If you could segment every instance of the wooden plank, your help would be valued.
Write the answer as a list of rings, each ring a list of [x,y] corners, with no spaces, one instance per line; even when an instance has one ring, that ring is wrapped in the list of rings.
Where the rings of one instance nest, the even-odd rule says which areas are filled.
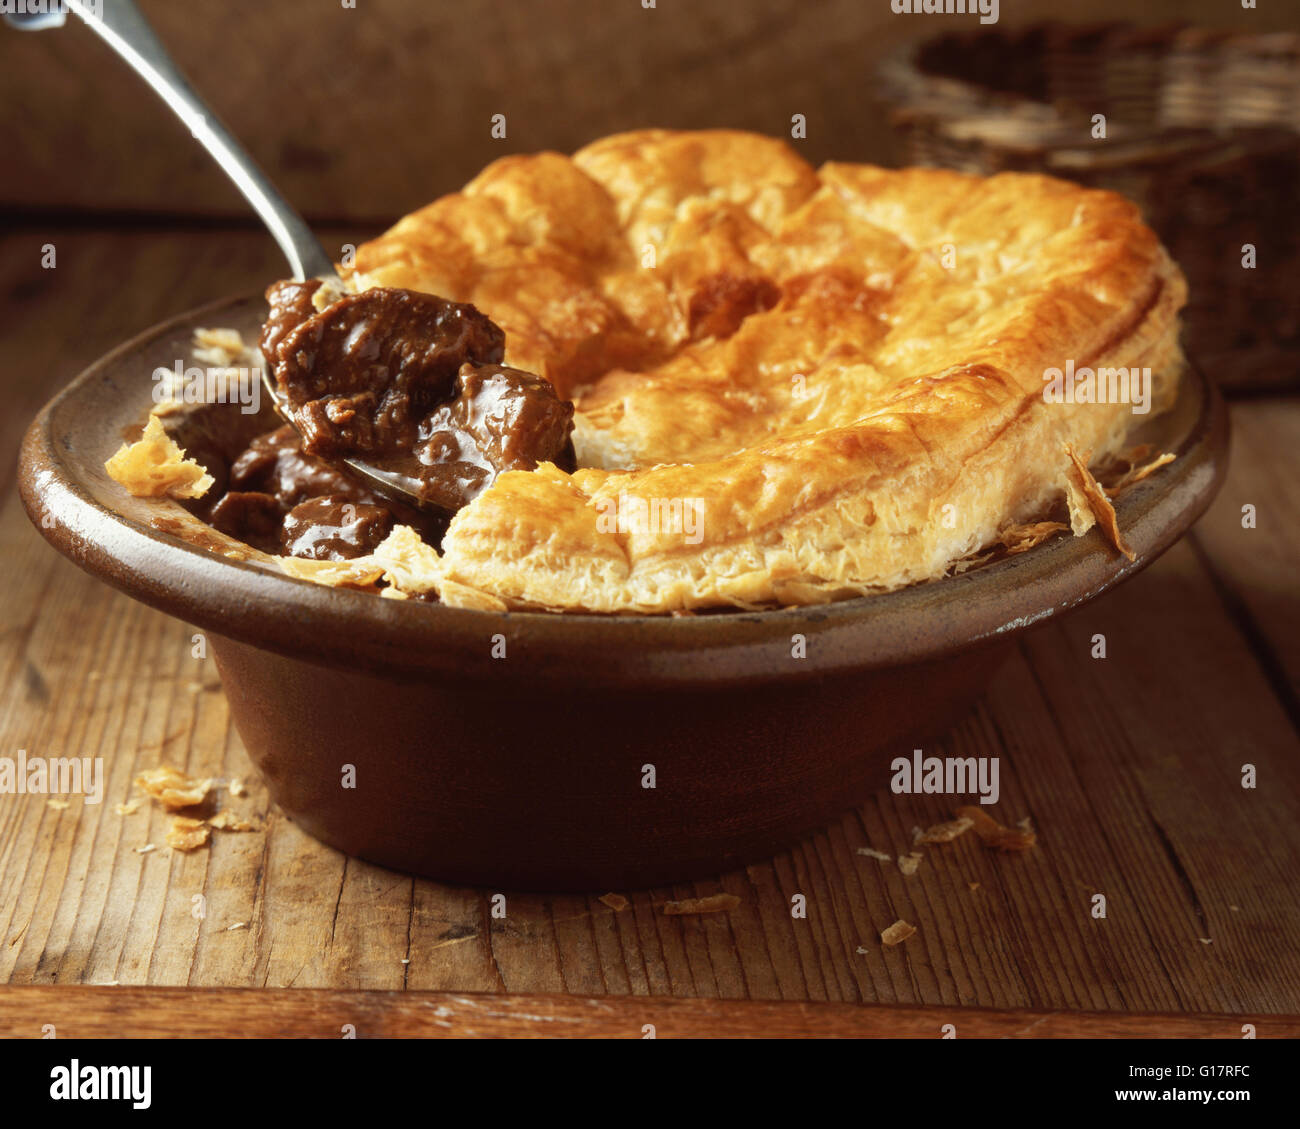
[[[1253,457],[1235,461],[1224,503],[1247,491],[1272,505],[1251,546],[1270,568],[1186,542],[1120,590],[1032,637],[995,679],[983,703],[928,753],[1000,757],[1003,822],[1032,817],[1041,847],[1018,859],[987,853],[970,837],[928,851],[915,877],[857,852],[866,847],[900,853],[913,829],[948,817],[951,800],[881,794],[780,857],[710,881],[626,894],[631,904],[619,913],[593,897],[508,895],[505,919],[490,915],[490,892],[447,887],[358,863],[312,841],[272,808],[231,725],[212,661],[192,655],[191,629],[113,593],[53,554],[23,517],[7,477],[0,495],[0,546],[8,572],[0,607],[0,754],[103,755],[110,785],[103,805],[51,809],[41,797],[0,797],[0,984],[366,989],[767,1000],[1070,1012],[1278,1015],[1300,1012],[1300,915],[1292,893],[1300,861],[1293,806],[1300,784],[1296,733],[1276,684],[1241,629],[1240,603],[1285,629],[1292,524],[1286,482],[1249,478],[1295,453],[1274,448],[1293,436],[1269,414],[1253,435]],[[224,292],[254,286],[275,270],[275,250],[264,237],[223,232],[114,234],[61,233],[59,272],[43,287],[35,257],[12,253],[28,235],[0,241],[0,288],[30,292],[19,308],[23,332],[0,334],[0,386],[15,407],[1,424],[7,449],[44,394],[97,351],[157,318]],[[163,840],[167,818],[149,807],[118,817],[135,773],[164,759],[206,776],[247,778],[250,794],[231,805],[266,822],[259,833],[217,834],[210,848],[188,855],[136,849]],[[729,916],[665,917],[663,900],[726,891],[742,901]],[[918,926],[918,936],[893,950],[880,946],[879,932],[900,916]],[[1260,788],[1239,788],[1241,763],[1257,765]],[[1106,634],[1108,658],[1090,658],[1092,635]],[[1107,918],[1090,916],[1095,893],[1107,895]],[[790,912],[796,894],[807,899],[807,917]]]
[[[1250,638],[1264,672],[1288,706],[1293,724],[1300,724],[1300,602],[1297,598],[1297,564],[1300,560],[1300,397],[1270,397],[1239,402],[1233,410],[1234,436],[1231,479],[1195,531],[1194,540],[1240,628]],[[1247,505],[1254,508],[1254,528],[1245,525]]]
[[[544,995],[342,991],[132,988],[30,987],[0,989],[0,1038],[39,1038],[45,1025],[54,1025],[58,1038],[341,1038],[350,1024],[357,1038],[825,1038],[829,1037],[941,1039],[950,1024],[956,1038],[1241,1038],[1246,1024],[1254,1025],[1256,1039],[1300,1037],[1300,1016],[1200,1016],[972,1009],[931,1009],[852,1005]]]

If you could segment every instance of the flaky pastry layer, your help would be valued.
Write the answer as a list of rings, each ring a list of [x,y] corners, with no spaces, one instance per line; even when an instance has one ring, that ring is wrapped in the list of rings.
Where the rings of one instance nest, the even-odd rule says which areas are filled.
[[[541,373],[576,404],[577,471],[509,472],[453,518],[438,564],[445,602],[617,613],[807,604],[891,589],[937,577],[1015,524],[1039,518],[1065,495],[1075,472],[1067,447],[1094,461],[1119,449],[1138,416],[1130,403],[1052,403],[1044,397],[1044,371],[1053,368],[1151,368],[1150,412],[1171,404],[1181,369],[1177,317],[1186,295],[1182,276],[1128,200],[1034,174],[1004,174],[984,179],[948,171],[830,163],[815,171],[783,142],[747,133],[644,131],[608,137],[569,157],[548,153],[499,159],[464,189],[412,214],[357,252],[350,283],[419,289],[478,306],[507,332],[507,363]]]

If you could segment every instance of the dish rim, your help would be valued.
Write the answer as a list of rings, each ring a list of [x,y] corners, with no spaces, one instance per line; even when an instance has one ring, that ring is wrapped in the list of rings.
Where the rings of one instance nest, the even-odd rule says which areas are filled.
[[[155,324],[98,358],[51,398],[28,427],[20,453],[19,488],[27,513],[49,542],[84,569],[136,598],[219,635],[326,665],[405,675],[453,674],[542,686],[570,685],[578,668],[583,688],[674,687],[821,676],[938,659],[1021,630],[1093,598],[1146,567],[1187,531],[1207,508],[1227,472],[1228,427],[1223,397],[1198,368],[1188,364],[1178,397],[1200,397],[1172,464],[1126,490],[1115,502],[1119,523],[1137,556],[1131,563],[1103,542],[1099,527],[1081,537],[1057,536],[1028,552],[898,590],[817,605],[687,616],[491,611],[382,599],[371,593],[326,587],[211,552],[135,519],[95,496],[64,422],[124,365],[153,370],[142,358],[153,345],[183,330],[193,330],[263,298],[256,293],[222,298]],[[513,663],[491,658],[489,639],[505,633]],[[806,658],[792,659],[794,634],[806,636]]]

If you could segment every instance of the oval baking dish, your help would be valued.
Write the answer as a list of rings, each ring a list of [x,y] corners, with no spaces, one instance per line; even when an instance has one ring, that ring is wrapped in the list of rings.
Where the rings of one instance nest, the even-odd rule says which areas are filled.
[[[604,891],[688,879],[770,855],[863,799],[886,780],[888,760],[942,731],[971,705],[1018,634],[1103,592],[1148,564],[1185,532],[1209,504],[1226,470],[1227,426],[1221,398],[1197,371],[1187,373],[1175,410],[1146,424],[1152,441],[1178,458],[1116,499],[1118,523],[1137,556],[1132,563],[1112,550],[1096,528],[1084,537],[1059,536],[1025,553],[894,593],[799,609],[677,617],[610,617],[489,612],[393,600],[292,579],[264,561],[227,558],[196,545],[204,528],[176,503],[132,498],[106,476],[102,466],[148,407],[148,373],[185,355],[195,326],[230,326],[254,337],[263,309],[259,295],[215,303],[149,330],[91,366],[45,407],[24,437],[20,470],[22,498],[36,525],[58,550],[104,581],[208,632],[236,726],[280,807],[312,835],[352,855],[441,880],[502,888]],[[343,766],[355,765],[355,788],[342,787]]]

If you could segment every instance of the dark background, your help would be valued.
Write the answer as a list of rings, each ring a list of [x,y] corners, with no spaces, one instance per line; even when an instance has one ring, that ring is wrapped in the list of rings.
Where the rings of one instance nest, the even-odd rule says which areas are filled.
[[[788,137],[791,114],[805,113],[809,130],[801,149],[814,164],[828,158],[890,163],[896,158],[883,108],[873,97],[875,60],[905,40],[978,27],[978,16],[896,15],[886,0],[661,0],[649,11],[636,0],[362,0],[351,10],[335,0],[139,0],[142,9],[191,81],[299,209],[317,222],[343,220],[381,226],[467,181],[487,162],[508,152],[569,151],[610,132],[639,127],[741,127]],[[30,215],[136,212],[249,218],[236,191],[152,92],[74,17],[62,29],[26,34],[0,26],[0,207],[11,222]],[[1192,23],[1264,31],[1295,25],[1294,0],[1259,0],[1260,11],[1243,10],[1238,0],[1096,0],[1080,6],[1053,0],[1001,0],[999,29],[1051,18]],[[490,117],[507,115],[508,139],[490,138]]]

